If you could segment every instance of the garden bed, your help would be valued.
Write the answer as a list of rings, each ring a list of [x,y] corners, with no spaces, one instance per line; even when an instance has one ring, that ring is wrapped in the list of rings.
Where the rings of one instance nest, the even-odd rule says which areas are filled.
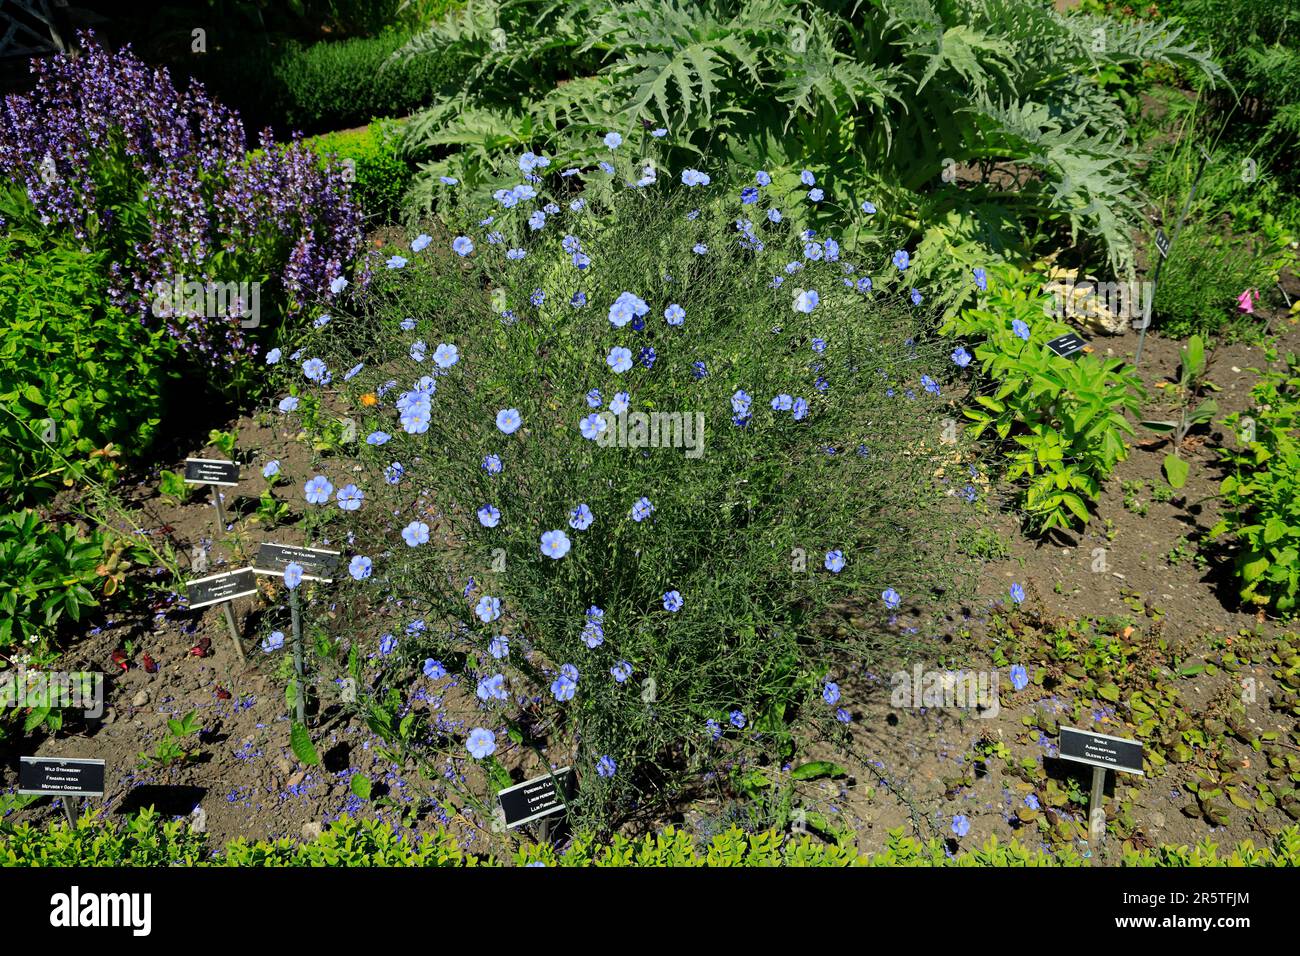
[[[102,758],[109,772],[97,819],[119,823],[148,807],[206,835],[207,846],[291,837],[308,863],[357,817],[436,844],[457,861],[561,862],[502,828],[496,793],[563,767],[577,768],[578,796],[550,839],[581,863],[591,845],[659,835],[756,861],[787,834],[786,863],[811,833],[819,865],[966,857],[991,837],[1052,859],[1124,864],[1166,845],[1273,843],[1300,819],[1300,709],[1294,441],[1299,288],[1283,107],[1250,174],[1220,134],[1222,68],[1196,45],[1128,18],[1084,20],[1023,6],[1025,33],[981,13],[990,41],[964,67],[925,52],[931,31],[965,37],[949,11],[876,22],[793,1],[723,43],[667,16],[660,36],[637,36],[635,2],[599,13],[575,1],[576,19],[454,9],[427,32],[283,49],[273,60],[289,77],[262,106],[326,134],[310,141],[243,138],[241,117],[105,51],[58,62],[48,82],[65,93],[88,68],[99,98],[73,101],[44,87],[6,114],[2,212],[13,235],[5,392],[16,408],[0,433],[16,450],[3,480],[40,541],[71,527],[88,552],[57,567],[20,540],[0,555],[25,574],[0,635],[1,664],[105,673],[104,714],[0,714],[0,825],[53,823],[61,808],[17,796],[17,756]],[[1081,327],[1048,308],[1047,284],[1095,273],[1150,282],[1165,251],[1151,334],[1136,333],[1093,334],[1083,356],[1052,344]],[[232,607],[240,654],[219,607],[188,610],[185,582],[249,565],[267,541],[341,552],[332,583],[270,573]],[[1109,775],[1104,842],[1088,835],[1089,769],[1060,756],[1062,726],[1141,741],[1145,774]],[[266,322],[158,307],[142,296],[189,268],[211,282],[256,276],[266,287]],[[656,414],[708,409],[708,454],[603,435],[616,405]],[[1083,93],[1023,66],[1040,42],[1094,79]],[[180,478],[188,458],[238,461],[237,485],[192,487]],[[346,74],[383,60],[397,70],[350,104]],[[1118,158],[1106,128],[1131,124],[1152,156]],[[995,108],[970,76],[1001,76],[1023,105]],[[942,698],[963,675],[993,681],[973,702]],[[307,664],[297,671],[289,606],[301,601]],[[85,137],[66,148],[37,119],[42,108]],[[341,84],[316,103],[304,78],[322,69]],[[41,300],[24,291],[34,269],[62,277]],[[773,139],[773,102],[788,110],[788,154]],[[682,43],[695,52],[677,73],[658,59]],[[593,29],[623,38],[597,62]],[[182,231],[179,208],[195,208],[202,236]],[[1084,42],[1092,23],[1111,31],[1104,51]],[[887,105],[906,88],[915,107],[897,115]],[[130,357],[147,375],[104,375]],[[909,697],[937,675],[937,700]],[[755,122],[714,127],[710,112]]]

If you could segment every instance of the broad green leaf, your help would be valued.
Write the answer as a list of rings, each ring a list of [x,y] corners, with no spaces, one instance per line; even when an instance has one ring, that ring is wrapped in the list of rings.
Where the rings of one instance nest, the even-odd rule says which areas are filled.
[[[792,779],[803,781],[815,780],[825,778],[836,779],[847,776],[847,772],[837,764],[827,761],[813,761],[802,765],[794,769],[791,774]]]
[[[370,800],[372,789],[372,784],[369,778],[364,774],[358,772],[351,777],[350,788],[355,795],[364,800]]]
[[[1170,454],[1165,457],[1163,465],[1165,475],[1171,487],[1176,489],[1181,488],[1185,485],[1189,472],[1189,463],[1174,455]]]
[[[300,762],[307,766],[319,766],[320,758],[307,730],[304,726],[295,722],[291,729],[291,749]]]

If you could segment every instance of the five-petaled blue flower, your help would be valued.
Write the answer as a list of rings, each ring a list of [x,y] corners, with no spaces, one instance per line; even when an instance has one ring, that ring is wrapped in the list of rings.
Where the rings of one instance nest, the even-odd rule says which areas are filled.
[[[590,507],[585,503],[580,503],[569,513],[569,525],[576,530],[585,530],[592,524],[594,517]]]
[[[490,623],[500,617],[501,611],[501,603],[500,599],[492,596],[484,595],[477,603],[475,610],[476,616],[484,623]]]
[[[498,411],[495,421],[498,428],[503,434],[511,434],[517,430],[522,425],[522,419],[520,413],[517,409],[511,408]]]
[[[563,558],[570,551],[570,542],[566,534],[561,530],[556,529],[545,532],[541,535],[541,550],[544,555],[556,560]]]
[[[606,364],[616,373],[621,374],[632,368],[632,354],[630,350],[623,347],[616,346],[610,349],[606,359]]]
[[[327,503],[333,490],[333,486],[325,476],[317,475],[308,481],[304,487],[304,493],[307,502],[313,504],[323,504]]]
[[[576,682],[562,673],[551,685],[550,689],[556,700],[561,702],[565,702],[573,699],[576,691]]]
[[[337,492],[337,502],[340,509],[345,511],[352,512],[359,510],[365,497],[363,492],[354,484],[348,484]]]
[[[1017,691],[1023,690],[1029,684],[1029,678],[1026,668],[1022,665],[1017,664],[1011,667],[1009,674],[1013,687]]]
[[[496,746],[495,734],[487,729],[478,727],[471,730],[468,736],[466,745],[469,752],[475,759],[483,759],[494,753]]]
[[[434,353],[433,357],[435,362],[439,367],[444,369],[449,368],[457,363],[459,359],[459,353],[458,349],[454,344],[440,343]]]

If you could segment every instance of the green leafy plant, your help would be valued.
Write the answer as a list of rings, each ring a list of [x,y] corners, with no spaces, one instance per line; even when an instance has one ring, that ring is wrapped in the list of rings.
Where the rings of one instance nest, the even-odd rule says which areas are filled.
[[[361,129],[322,135],[306,141],[306,145],[323,157],[333,157],[333,161],[341,163],[350,161],[354,172],[353,191],[364,212],[371,220],[388,221],[398,217],[402,199],[410,184],[413,172],[400,149],[402,130],[398,122],[381,119]]]
[[[211,446],[219,450],[229,459],[234,459],[237,437],[234,431],[225,431],[217,429],[210,429],[208,441]]]
[[[962,542],[960,546],[963,552],[982,561],[1000,561],[1010,557],[1011,551],[1010,545],[992,528],[982,527],[973,530]]]
[[[196,486],[185,482],[183,473],[173,471],[166,469],[160,469],[158,490],[161,497],[169,504],[174,506],[184,502],[192,496]]]
[[[146,451],[159,426],[163,403],[163,390],[175,349],[161,333],[150,333],[108,304],[104,257],[72,244],[40,240],[16,229],[0,235],[0,393],[0,494],[13,501],[42,497],[85,474],[111,479],[120,465],[112,443],[132,458]]]
[[[34,510],[0,514],[0,579],[6,583],[0,593],[0,651],[35,655],[39,659],[48,651],[59,625],[65,620],[76,622],[81,620],[86,609],[99,603],[94,591],[101,583],[99,568],[104,558],[103,539],[97,531],[84,536],[70,523],[55,527],[43,521]]]
[[[1300,140],[1300,12],[1293,5],[1262,0],[1179,0],[1172,15],[1193,36],[1222,47],[1223,68],[1233,87],[1223,90],[1213,101],[1218,115],[1230,119],[1243,138],[1258,142],[1271,154],[1279,154]],[[1232,43],[1222,43],[1224,24],[1232,23]]]
[[[848,249],[805,262],[799,285],[820,290],[819,305],[796,308],[796,290],[772,280],[805,245],[793,227],[758,216],[729,191],[680,186],[641,191],[589,184],[576,208],[568,179],[558,178],[535,201],[564,224],[535,231],[522,208],[493,220],[501,244],[482,236],[484,213],[471,196],[452,221],[477,243],[465,257],[436,246],[411,256],[404,268],[378,270],[354,311],[311,340],[311,354],[332,370],[366,366],[332,393],[294,382],[323,405],[303,426],[307,441],[326,450],[315,470],[365,490],[361,508],[308,511],[306,532],[336,540],[351,532],[357,552],[375,555],[372,577],[339,582],[339,617],[329,625],[342,641],[377,628],[404,635],[372,664],[357,686],[375,688],[367,714],[374,732],[426,759],[464,746],[414,710],[399,717],[406,688],[428,660],[444,661],[473,685],[498,673],[545,696],[561,665],[580,673],[577,695],[539,704],[558,740],[581,740],[573,759],[595,781],[575,798],[575,816],[607,828],[635,801],[657,799],[647,780],[680,779],[724,747],[785,752],[794,714],[816,695],[830,646],[870,648],[901,639],[871,617],[832,639],[818,623],[833,596],[896,591],[922,601],[935,586],[956,587],[965,563],[950,556],[967,514],[933,476],[954,454],[938,441],[944,406],[937,396],[945,346],[926,334],[932,318],[881,280],[873,298],[843,284]],[[610,412],[608,442],[583,436],[597,385],[603,410],[625,389],[631,413],[669,415],[667,446],[643,447],[634,440],[639,425]],[[420,523],[432,528],[428,511],[410,511],[412,487],[431,488],[454,548],[419,547]],[[360,416],[358,434],[384,432],[387,440],[336,447],[317,438],[344,409]],[[644,338],[610,323],[610,306],[631,289],[646,297]],[[493,716],[510,729],[510,747],[528,747],[537,714]],[[590,253],[592,269],[577,269],[559,240],[561,227]],[[613,370],[609,353],[624,342],[637,346],[639,365]],[[534,651],[491,657],[496,632]],[[763,220],[761,244],[736,232],[742,214]],[[405,416],[418,387],[431,393],[430,415]],[[889,262],[885,248],[864,242],[854,260]],[[403,601],[398,621],[375,596],[377,586]],[[572,549],[554,558],[539,547],[543,533]],[[625,769],[609,777],[595,771],[606,755]],[[524,424],[519,430],[496,424],[513,407]],[[595,516],[589,529],[572,513],[581,502]],[[490,628],[492,597],[500,601],[502,622]],[[839,726],[823,702],[820,713],[829,730]],[[395,508],[415,527],[392,526]]]
[[[258,499],[258,507],[252,519],[265,525],[269,528],[273,528],[285,521],[291,513],[291,509],[287,502],[277,499],[271,490],[267,488]]]
[[[413,62],[394,62],[391,55],[410,39],[410,29],[389,29],[374,37],[357,37],[305,43],[293,39],[272,45],[245,31],[214,30],[206,57],[178,57],[174,69],[189,71],[223,101],[241,110],[255,129],[270,124],[279,132],[301,131],[309,134],[362,126],[376,117],[402,117],[436,100],[441,88],[453,77],[449,63],[436,55]]]
[[[1235,539],[1238,551],[1233,565],[1241,582],[1240,595],[1244,601],[1284,612],[1294,612],[1300,588],[1300,437],[1300,359],[1288,354],[1284,367],[1265,370],[1252,391],[1253,407],[1248,414],[1235,413],[1224,421],[1239,437],[1240,447],[1218,450],[1232,471],[1220,484],[1224,515],[1211,531],[1210,538],[1230,533]],[[1269,351],[1270,360],[1276,359],[1276,352]]]
[[[465,850],[445,827],[415,839],[398,833],[390,822],[340,817],[313,841],[236,839],[214,854],[204,834],[195,832],[185,820],[166,820],[154,809],[145,809],[119,825],[84,815],[72,826],[59,821],[46,828],[0,820],[0,866],[116,867],[215,866],[239,867],[304,866],[435,867],[501,866],[494,856]],[[618,836],[605,843],[581,834],[561,852],[549,845],[523,844],[509,856],[510,863],[573,867],[707,867],[776,866],[803,867],[886,866],[938,867],[1083,866],[1088,864],[1071,846],[1048,851],[1013,840],[1005,844],[991,836],[983,845],[952,854],[941,839],[919,840],[898,829],[889,832],[883,851],[860,855],[850,846],[828,845],[808,836],[789,838],[773,830],[748,834],[734,827],[700,844],[686,830],[671,828],[635,839]],[[1145,867],[1300,866],[1300,827],[1291,826],[1276,834],[1266,847],[1244,839],[1223,855],[1209,837],[1194,846],[1168,845],[1123,851],[1122,866]]]
[[[1202,222],[1188,222],[1180,233],[1155,290],[1153,313],[1158,329],[1167,336],[1180,339],[1195,334],[1257,339],[1265,326],[1259,317],[1243,313],[1238,307],[1238,297],[1247,290],[1253,290],[1266,300],[1276,278],[1276,270],[1252,239],[1216,230]],[[1159,254],[1152,245],[1149,252],[1153,258]],[[1280,251],[1289,252],[1285,245]]]
[[[1047,349],[1045,342],[1072,330],[1049,316],[1038,278],[1007,265],[988,269],[988,290],[975,305],[964,309],[943,325],[943,334],[964,342],[971,342],[983,376],[963,413],[971,422],[970,431],[977,439],[990,432],[1004,450],[1006,476],[1021,486],[1020,504],[1031,528],[1040,532],[1086,524],[1102,484],[1128,452],[1122,436],[1135,434],[1127,414],[1139,412],[1145,391],[1135,371],[1120,360],[1102,360],[1088,355],[1068,360]]]
[[[1218,412],[1218,406],[1213,397],[1198,401],[1207,384],[1204,379],[1208,365],[1204,342],[1199,335],[1193,335],[1183,347],[1178,376],[1173,388],[1176,405],[1177,418],[1170,420],[1145,420],[1140,424],[1153,431],[1168,436],[1171,449],[1163,461],[1163,471],[1170,486],[1175,489],[1183,488],[1188,476],[1190,465],[1180,456],[1183,443],[1193,428],[1210,423]]]
[[[200,755],[198,747],[191,747],[187,742],[187,738],[197,735],[202,729],[202,724],[196,711],[191,711],[181,718],[169,718],[167,722],[168,735],[156,745],[153,753],[143,752],[139,755],[142,768],[158,767],[162,768],[193,761]]]
[[[1086,16],[1064,16],[1034,1],[923,4],[882,0],[866,3],[771,0],[505,2],[473,2],[413,39],[398,56],[441,58],[452,65],[459,91],[413,119],[407,140],[413,153],[427,161],[411,195],[417,207],[434,205],[440,175],[451,175],[488,192],[500,185],[490,172],[500,151],[545,146],[562,166],[594,161],[604,152],[591,134],[609,129],[635,135],[630,148],[641,151],[649,130],[662,127],[679,163],[708,150],[735,163],[794,177],[809,164],[838,196],[870,193],[891,222],[924,237],[917,258],[920,272],[968,264],[972,246],[1017,247],[1030,237],[1058,232],[1085,238],[1123,272],[1132,261],[1131,228],[1140,218],[1136,186],[1122,143],[1127,124],[1119,104],[1096,83],[1076,80],[1107,67],[1152,62],[1193,70],[1212,83],[1223,76],[1209,57],[1167,26]],[[801,227],[816,217],[816,209],[795,207]],[[1025,171],[1008,184],[1000,172],[1013,167]]]

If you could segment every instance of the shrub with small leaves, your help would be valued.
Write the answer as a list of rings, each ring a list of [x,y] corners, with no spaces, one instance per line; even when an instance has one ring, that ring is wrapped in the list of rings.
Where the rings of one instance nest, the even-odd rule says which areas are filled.
[[[727,191],[698,168],[652,175],[622,160],[569,176],[529,152],[518,159],[525,180],[486,210],[471,201],[451,220],[453,237],[430,249],[427,236],[388,256],[365,290],[327,326],[305,336],[283,367],[289,427],[303,425],[317,447],[337,447],[305,489],[307,526],[372,562],[340,586],[337,634],[364,654],[380,649],[364,682],[399,701],[386,723],[427,755],[468,754],[492,766],[508,750],[527,749],[538,717],[519,714],[510,702],[530,695],[567,744],[585,782],[575,802],[575,818],[611,823],[621,811],[742,751],[782,751],[790,746],[789,721],[801,707],[832,729],[852,715],[821,700],[819,681],[840,649],[869,660],[884,646],[915,641],[901,617],[953,584],[955,542],[970,510],[940,478],[959,453],[941,443],[946,357],[926,334],[934,318],[881,238],[863,240],[851,257],[835,237],[797,233],[775,211],[801,199],[805,190]],[[478,695],[477,729],[465,744],[425,716],[399,717],[400,703],[427,683],[425,662],[447,662]],[[357,422],[355,446],[319,441],[322,429],[345,414]],[[869,607],[853,626],[826,627],[826,609],[845,600]]]

